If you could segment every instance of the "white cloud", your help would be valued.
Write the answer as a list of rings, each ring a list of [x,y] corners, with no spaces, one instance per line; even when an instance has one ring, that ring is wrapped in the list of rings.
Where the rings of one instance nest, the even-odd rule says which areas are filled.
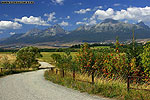
[[[95,19],[96,18],[102,20],[106,19],[107,18],[111,18],[113,16],[114,12],[115,11],[111,8],[108,8],[106,11],[102,10],[97,10],[94,14],[91,19]]]
[[[17,22],[7,21],[0,21],[0,29],[18,29],[22,27],[22,25]]]
[[[84,14],[92,10],[89,8],[86,9],[82,9],[78,11],[74,11],[74,13],[80,14]]]
[[[114,6],[120,6],[120,4],[118,3],[114,4],[112,5]]]
[[[11,32],[8,34],[12,35],[17,34],[15,32]]]
[[[87,24],[92,25],[93,25],[97,24],[96,20],[89,20],[91,21]]]
[[[68,22],[62,21],[63,22],[59,23],[59,25],[64,26],[68,26],[70,24]]]
[[[76,22],[76,25],[84,25],[88,23],[85,22]]]
[[[58,4],[62,5],[64,1],[65,0],[51,0],[54,4]]]
[[[70,19],[70,16],[65,16],[67,17],[61,17],[58,19]]]
[[[66,19],[70,19],[70,16],[67,16]]]
[[[0,31],[0,34],[4,33],[2,32],[4,31]]]
[[[103,20],[107,18],[111,18],[117,20],[130,20],[137,21],[141,20],[139,21],[149,22],[150,24],[150,7],[146,6],[147,7],[130,7],[125,10],[123,9],[119,11],[115,11],[111,8],[109,8],[105,11],[106,10],[97,10],[93,15],[91,18],[92,19],[96,19]]]
[[[28,17],[25,16],[20,19],[15,18],[14,20],[25,24],[31,24],[36,25],[49,26],[49,24],[40,17],[36,17],[32,16]]]
[[[49,14],[44,14],[44,16],[48,17],[48,20],[46,21],[50,21],[50,22],[54,20],[56,18],[55,15],[57,13],[53,12]]]

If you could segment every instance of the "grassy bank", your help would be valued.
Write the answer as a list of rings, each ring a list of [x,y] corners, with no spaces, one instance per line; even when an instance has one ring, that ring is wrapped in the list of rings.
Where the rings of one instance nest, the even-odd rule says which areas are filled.
[[[78,78],[74,81],[72,78],[72,73],[66,73],[64,78],[61,77],[60,73],[57,74],[57,76],[54,72],[50,71],[46,71],[44,75],[45,77],[45,79],[52,81],[52,82],[60,85],[65,86],[69,88],[74,88],[72,89],[78,90],[82,92],[86,92],[90,94],[93,94],[106,97],[113,98],[121,100],[150,100],[150,93],[149,91],[135,90],[130,90],[128,93],[126,87],[126,82],[120,79],[116,80],[108,80],[100,78],[94,80],[96,80],[96,81],[94,85],[89,83],[90,80],[91,82],[91,77],[88,77],[86,74],[82,75],[78,73],[76,73],[76,78]],[[78,81],[78,80],[82,80],[83,81]],[[84,82],[87,81],[89,82]]]
[[[38,70],[34,68],[35,69],[31,68],[27,69],[28,68],[25,69],[20,69],[14,70],[16,69],[10,70],[6,70],[2,72],[0,72],[0,77],[2,77],[8,75],[20,73],[24,72],[28,72]]]

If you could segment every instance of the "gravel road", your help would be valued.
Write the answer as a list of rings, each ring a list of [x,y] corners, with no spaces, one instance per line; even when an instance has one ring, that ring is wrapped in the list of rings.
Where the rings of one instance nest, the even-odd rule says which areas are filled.
[[[45,80],[43,76],[45,69],[44,70],[40,70],[32,72],[28,72],[24,73],[11,75],[1,78],[0,79],[0,100],[107,100],[109,99],[101,98],[100,98],[96,96],[92,96],[86,93],[81,93],[78,91],[67,88],[53,83],[49,81]]]

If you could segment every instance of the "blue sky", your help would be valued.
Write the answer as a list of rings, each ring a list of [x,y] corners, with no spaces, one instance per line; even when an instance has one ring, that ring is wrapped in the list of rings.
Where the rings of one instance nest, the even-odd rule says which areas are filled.
[[[130,23],[136,23],[140,21],[142,21],[146,23],[146,24],[150,26],[150,0],[32,0],[36,3],[34,4],[7,4],[9,5],[4,4],[0,4],[0,38],[1,38],[15,34],[24,33],[29,30],[33,28],[45,29],[53,25],[57,24],[61,25],[64,29],[68,30],[72,30],[80,26],[81,25],[93,25],[98,23],[107,18],[112,18],[118,20],[119,20]],[[16,0],[12,0],[10,1],[14,1]],[[1,0],[4,1],[6,0]]]

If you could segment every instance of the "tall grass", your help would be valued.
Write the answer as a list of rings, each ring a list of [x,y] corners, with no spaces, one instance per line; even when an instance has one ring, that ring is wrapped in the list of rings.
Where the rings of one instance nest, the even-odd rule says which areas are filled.
[[[127,88],[126,81],[120,78],[120,79],[114,80],[110,80],[100,77],[102,78],[95,78],[96,81],[94,85],[89,83],[91,82],[91,76],[86,75],[88,74],[83,74],[81,75],[80,73],[76,73],[76,80],[74,81],[73,82],[72,73],[70,72],[65,73],[65,77],[63,78],[61,77],[61,73],[58,73],[57,76],[54,72],[50,71],[46,71],[44,75],[46,79],[51,81],[57,84],[59,84],[65,86],[69,88],[74,88],[72,89],[78,90],[82,92],[86,92],[90,94],[94,94],[106,97],[118,99],[116,100],[150,100],[150,93],[149,91],[135,90],[130,90],[128,93]]]
[[[0,77],[2,77],[8,75],[20,73],[24,72],[28,72],[38,70],[35,68],[24,68],[20,69],[11,69],[13,70],[9,69],[6,69],[1,72],[0,70]]]

